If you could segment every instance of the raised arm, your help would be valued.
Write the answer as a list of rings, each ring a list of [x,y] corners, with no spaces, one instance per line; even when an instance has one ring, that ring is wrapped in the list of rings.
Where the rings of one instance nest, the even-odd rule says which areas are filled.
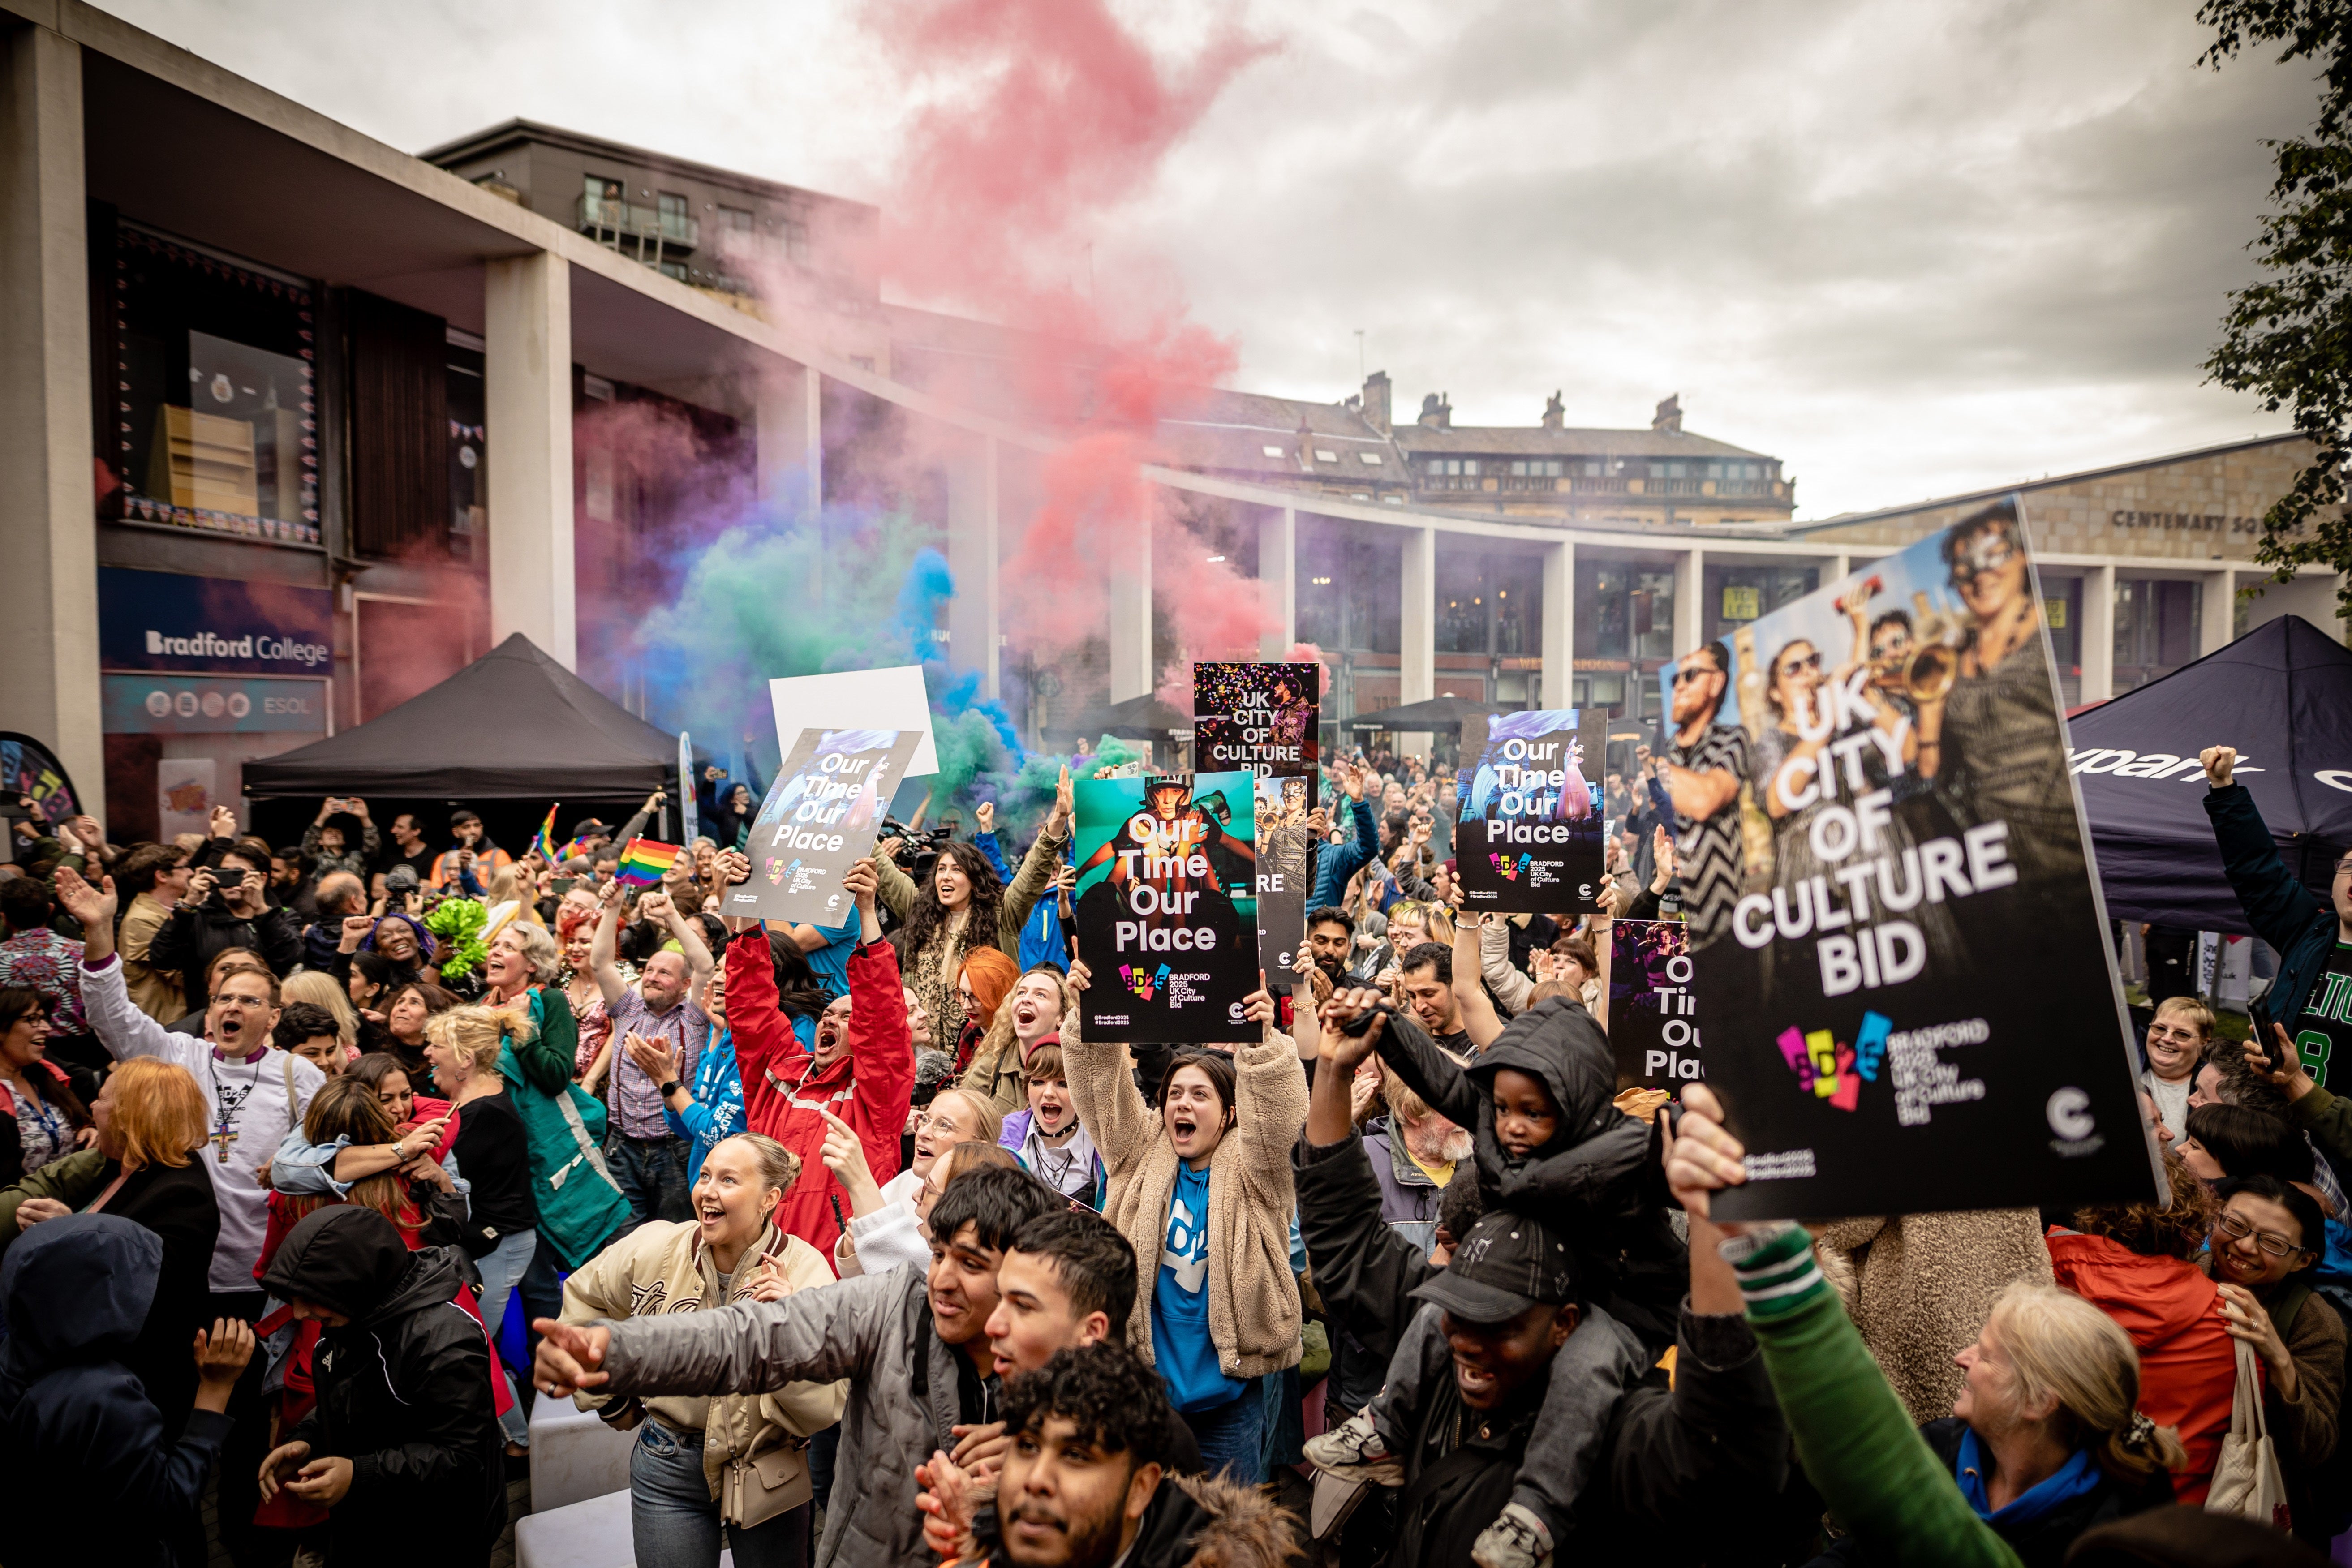
[[[1060,864],[1060,852],[1070,837],[1073,794],[1068,768],[1061,769],[1054,809],[1024,858],[1020,871],[1006,893],[1001,907],[998,946],[1009,955],[1017,956],[1021,931],[1037,900],[1052,880]]]
[[[2300,939],[2321,906],[2286,868],[2263,816],[2246,787],[2233,781],[2239,758],[2231,747],[2211,747],[2200,753],[2210,787],[2204,800],[2229,881],[2257,935],[2283,951]]]
[[[608,1007],[617,1006],[627,987],[617,965],[616,935],[623,889],[617,881],[608,884],[600,892],[601,911],[592,942],[591,956],[592,973]]]
[[[191,1066],[206,1048],[202,1039],[172,1033],[129,1001],[121,964],[114,951],[113,920],[119,902],[111,877],[94,888],[70,868],[64,868],[55,875],[58,903],[84,927],[85,934],[80,984],[85,1012],[91,1029],[110,1055],[118,1060],[150,1056]]]
[[[1244,1167],[1249,1181],[1261,1194],[1277,1196],[1283,1208],[1290,1206],[1290,1154],[1307,1110],[1308,1087],[1295,1040],[1276,1027],[1276,1007],[1270,992],[1261,988],[1247,999],[1247,1016],[1261,1026],[1260,1039],[1238,1045],[1235,1054],[1237,1118],[1233,1133],[1250,1154]]]
[[[1504,1023],[1489,996],[1483,967],[1498,937],[1503,954],[1501,967],[1507,974],[1516,973],[1508,961],[1508,936],[1499,918],[1465,911],[1456,912],[1452,963],[1452,987],[1463,1025],[1475,1047],[1483,1051],[1501,1032]],[[1506,996],[1514,1012],[1525,1009],[1525,989],[1515,1005]],[[1532,989],[1523,974],[1519,978],[1528,991]]]
[[[1420,1024],[1402,1009],[1387,1018],[1374,1048],[1408,1086],[1439,1114],[1465,1128],[1477,1127],[1479,1091],[1460,1068],[1445,1057]]]
[[[901,1135],[911,1102],[915,1075],[909,1021],[895,952],[882,939],[876,902],[877,877],[871,858],[856,864],[844,877],[844,887],[854,894],[861,924],[861,945],[851,953],[846,967],[852,1005],[847,1040],[854,1062],[853,1100],[856,1107],[860,1138],[869,1167],[877,1179],[886,1181],[898,1173]]]

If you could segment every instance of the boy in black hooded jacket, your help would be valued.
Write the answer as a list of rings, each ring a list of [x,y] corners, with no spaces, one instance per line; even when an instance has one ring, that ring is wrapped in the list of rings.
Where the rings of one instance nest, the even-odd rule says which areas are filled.
[[[1652,1129],[1614,1107],[1615,1064],[1604,1033],[1580,1004],[1552,997],[1518,1015],[1468,1066],[1457,1066],[1405,1011],[1388,1016],[1374,1047],[1390,1068],[1439,1115],[1474,1131],[1477,1178],[1484,1207],[1537,1217],[1572,1241],[1585,1289],[1581,1323],[1553,1359],[1544,1401],[1508,1505],[1472,1548],[1481,1568],[1529,1568],[1549,1556],[1567,1532],[1576,1500],[1591,1472],[1616,1402],[1644,1375],[1674,1339],[1687,1271],[1687,1250],[1643,1185]],[[1427,1391],[1453,1371],[1442,1312],[1426,1306],[1402,1335],[1381,1393],[1357,1417],[1307,1445],[1307,1457],[1328,1473],[1391,1486],[1402,1484],[1402,1451]]]
[[[488,1341],[481,1323],[457,1301],[471,1270],[456,1247],[408,1250],[392,1222],[370,1206],[345,1205],[320,1208],[299,1222],[281,1244],[261,1282],[269,1294],[325,1326],[314,1361],[315,1405],[263,1463],[260,1486],[265,1501],[279,1487],[331,1510],[329,1558],[339,1568],[413,1563],[416,1557],[415,1521],[426,1518],[450,1518],[456,1528],[433,1542],[435,1563],[484,1564],[507,1522],[503,1442],[495,1414]]]

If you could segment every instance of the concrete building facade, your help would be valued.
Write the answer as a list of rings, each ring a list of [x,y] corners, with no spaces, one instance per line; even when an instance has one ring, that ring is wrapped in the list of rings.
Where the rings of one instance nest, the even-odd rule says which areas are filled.
[[[241,763],[370,718],[518,631],[642,710],[645,675],[627,661],[625,578],[659,524],[663,496],[613,465],[615,411],[690,436],[709,469],[798,519],[819,520],[880,484],[877,451],[919,449],[925,472],[887,499],[933,532],[959,584],[938,637],[950,662],[1034,725],[1067,705],[1147,692],[1171,659],[1239,651],[1175,647],[1166,606],[1190,566],[1136,518],[1090,658],[1048,670],[1006,635],[1002,568],[1039,499],[1041,465],[1068,438],[972,372],[1007,355],[1007,332],[882,301],[856,253],[873,208],[518,121],[416,157],[385,146],[75,0],[0,0],[0,542],[21,575],[0,724],[50,742],[119,837],[167,830],[188,800],[238,797]],[[1165,420],[1142,478],[1195,544],[1256,584],[1266,654],[1315,641],[1339,673],[1329,718],[1448,693],[1508,705],[1598,705],[1654,721],[1661,662],[1905,542],[1966,498],[1801,526],[1780,459],[1685,431],[1674,398],[1641,430],[1574,429],[1558,401],[1527,428],[1455,428],[1443,394],[1401,424],[1381,375],[1330,405],[1211,391]],[[2166,668],[2227,637],[2251,541],[2132,518],[2259,516],[2289,457],[2257,444],[2026,488],[2040,542],[2048,572],[2078,581],[2076,689],[2085,700],[2116,689],[2119,605],[2132,603],[2129,671]],[[2295,605],[2328,605],[2334,581],[2291,584]],[[731,232],[780,237],[714,245],[721,205]],[[2182,635],[2177,584],[2198,589]],[[1096,350],[1052,345],[1082,370]]]

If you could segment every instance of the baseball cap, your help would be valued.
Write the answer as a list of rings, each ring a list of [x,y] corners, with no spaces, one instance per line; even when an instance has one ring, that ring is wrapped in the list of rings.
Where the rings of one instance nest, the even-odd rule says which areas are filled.
[[[571,837],[575,841],[593,837],[603,836],[609,837],[612,831],[610,826],[597,817],[591,816],[576,822],[572,826]]]
[[[1434,1303],[1457,1319],[1473,1323],[1500,1323],[1538,1304],[1562,1305],[1575,1297],[1570,1251],[1559,1237],[1537,1220],[1496,1210],[1482,1215],[1454,1248],[1448,1267],[1412,1293],[1414,1300]]]

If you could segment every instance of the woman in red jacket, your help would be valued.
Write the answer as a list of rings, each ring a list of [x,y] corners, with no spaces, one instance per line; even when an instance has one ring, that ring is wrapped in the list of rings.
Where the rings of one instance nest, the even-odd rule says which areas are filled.
[[[900,1140],[911,1102],[915,1070],[904,992],[895,952],[882,938],[876,905],[877,874],[870,858],[846,871],[842,886],[856,897],[861,941],[847,961],[848,996],[834,1002],[818,1020],[814,1048],[803,1046],[780,1007],[773,956],[761,921],[730,918],[725,990],[748,1130],[777,1139],[800,1159],[803,1173],[785,1197],[776,1217],[778,1227],[831,1256],[849,1199],[821,1158],[827,1124],[820,1111],[830,1111],[855,1129],[877,1181],[887,1181],[899,1167]],[[738,851],[727,851],[715,860],[721,887],[750,879],[751,862]]]
[[[2073,1230],[2053,1226],[2047,1238],[2056,1282],[2103,1309],[2126,1331],[2140,1353],[2140,1410],[2159,1426],[2176,1426],[2189,1463],[2173,1476],[2176,1501],[2201,1508],[2231,1421],[2236,1375],[2235,1349],[2221,1311],[2219,1289],[2190,1260],[2202,1250],[2213,1225],[2215,1207],[2210,1191],[2168,1148],[2164,1159],[2172,1197],[2168,1205],[2110,1205],[2079,1212]]]

